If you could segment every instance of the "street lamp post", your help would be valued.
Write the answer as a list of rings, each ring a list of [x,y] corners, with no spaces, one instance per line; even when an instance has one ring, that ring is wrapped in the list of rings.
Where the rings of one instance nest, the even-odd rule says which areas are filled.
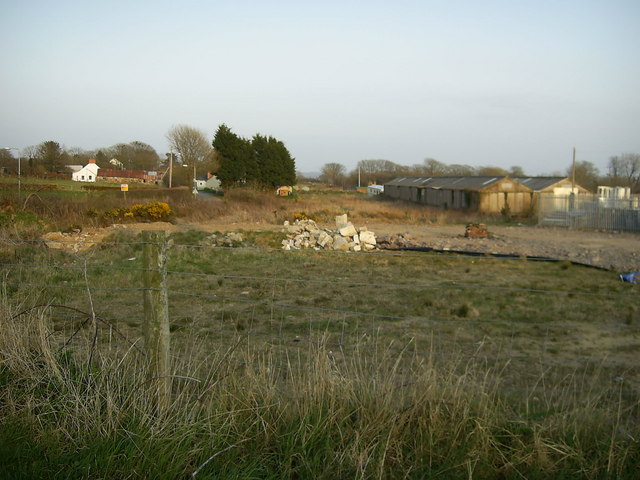
[[[194,196],[197,195],[197,189],[196,170],[196,164],[194,160],[193,165],[193,172],[192,193]],[[187,164],[182,164],[183,167],[187,168],[190,166]]]
[[[18,153],[18,203],[20,203],[21,199],[21,158],[19,149],[15,147],[6,147],[2,149],[9,151],[14,150]]]

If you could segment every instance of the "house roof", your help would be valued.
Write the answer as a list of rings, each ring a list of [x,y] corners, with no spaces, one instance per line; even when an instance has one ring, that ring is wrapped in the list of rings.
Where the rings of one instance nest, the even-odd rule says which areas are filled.
[[[435,176],[431,177],[398,177],[390,181],[385,183],[385,185],[396,186],[414,187],[419,188],[429,188],[453,190],[480,190],[497,182],[509,178],[504,176],[460,176],[454,177]]]
[[[140,178],[142,179],[148,177],[148,172],[141,170],[128,170],[106,169],[101,169],[99,175],[99,176],[104,177],[134,178]]]

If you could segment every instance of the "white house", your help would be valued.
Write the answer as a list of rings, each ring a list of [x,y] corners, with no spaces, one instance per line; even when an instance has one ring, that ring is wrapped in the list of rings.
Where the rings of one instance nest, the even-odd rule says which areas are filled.
[[[89,159],[89,163],[77,172],[72,172],[72,180],[82,182],[95,182],[98,174],[99,166],[95,163],[95,159]]]
[[[214,175],[210,173],[207,173],[207,179],[203,182],[200,180],[197,181],[197,189],[200,190],[207,189],[215,191],[222,191],[220,180]]]

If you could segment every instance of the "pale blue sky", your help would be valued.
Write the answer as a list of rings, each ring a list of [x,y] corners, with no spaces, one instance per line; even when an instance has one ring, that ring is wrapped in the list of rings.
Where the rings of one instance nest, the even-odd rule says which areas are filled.
[[[219,123],[225,123],[240,135],[270,134],[285,142],[301,171],[316,171],[327,162],[341,162],[351,169],[361,159],[384,158],[407,166],[431,157],[446,163],[502,166],[521,165],[531,175],[563,170],[570,164],[572,147],[576,146],[579,160],[591,161],[604,172],[610,155],[640,151],[640,0],[384,1],[111,1],[107,2],[0,0],[0,145],[23,147],[49,140],[88,149],[137,140],[153,145],[161,155],[168,150],[165,135],[173,124],[187,124],[204,130],[211,139]]]

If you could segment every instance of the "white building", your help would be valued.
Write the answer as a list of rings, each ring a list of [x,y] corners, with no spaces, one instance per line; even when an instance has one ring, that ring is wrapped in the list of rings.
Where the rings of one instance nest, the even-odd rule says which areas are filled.
[[[95,159],[89,159],[89,163],[77,172],[72,172],[72,180],[82,182],[95,182],[98,174],[99,166],[95,163]]]
[[[381,185],[372,184],[367,187],[367,192],[369,196],[373,196],[378,195],[384,193],[384,187],[385,186]]]

